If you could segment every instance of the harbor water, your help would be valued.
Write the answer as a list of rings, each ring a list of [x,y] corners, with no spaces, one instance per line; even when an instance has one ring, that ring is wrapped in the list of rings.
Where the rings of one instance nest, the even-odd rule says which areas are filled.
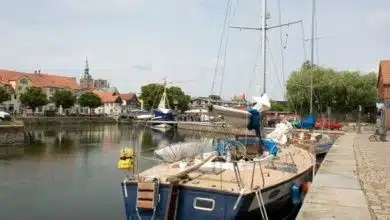
[[[0,220],[35,220],[50,219],[63,220],[76,219],[107,220],[120,220],[125,218],[123,200],[121,193],[120,183],[124,175],[123,171],[117,169],[117,162],[119,158],[119,150],[123,147],[140,147],[145,157],[152,156],[154,148],[160,144],[199,139],[203,135],[193,132],[174,132],[165,134],[140,127],[136,127],[128,125],[85,125],[81,126],[47,126],[27,127],[35,143],[21,146],[0,146]],[[142,159],[139,168],[144,169],[154,166],[156,161]]]

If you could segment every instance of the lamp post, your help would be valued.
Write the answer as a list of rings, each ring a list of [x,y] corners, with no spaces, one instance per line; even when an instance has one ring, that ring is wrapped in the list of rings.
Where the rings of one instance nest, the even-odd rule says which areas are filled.
[[[176,112],[177,110],[177,108],[178,102],[179,101],[175,100],[173,102],[175,110]]]

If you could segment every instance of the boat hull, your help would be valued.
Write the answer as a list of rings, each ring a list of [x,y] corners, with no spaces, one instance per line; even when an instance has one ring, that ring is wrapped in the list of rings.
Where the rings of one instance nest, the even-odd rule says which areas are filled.
[[[327,143],[325,144],[319,144],[315,146],[315,154],[318,155],[326,154],[329,151],[333,144],[331,143]]]
[[[254,192],[243,195],[239,201],[236,210],[234,207],[239,198],[239,194],[222,191],[215,189],[208,189],[189,186],[179,185],[179,198],[178,207],[176,211],[176,220],[197,220],[226,219],[224,220],[243,219],[255,216],[261,220],[258,203]],[[262,195],[267,213],[269,217],[279,214],[282,208],[291,203],[291,199],[290,192],[292,184],[295,183],[299,185],[309,180],[312,170],[309,169],[299,175],[271,187],[264,189]],[[127,182],[122,184],[122,191],[123,193],[127,220],[135,219],[139,219],[136,210],[137,182]],[[160,184],[159,191],[160,199],[156,209],[154,219],[164,220],[166,210],[166,204],[168,204],[169,192],[170,185],[166,184]],[[195,207],[195,200],[200,198],[214,201],[213,210],[201,210]],[[139,210],[138,214],[141,220],[145,219],[149,220],[153,215],[153,210]]]
[[[160,123],[162,124],[155,124],[151,126],[152,129],[157,130],[162,132],[166,132],[170,131],[173,127],[174,126],[164,123]]]

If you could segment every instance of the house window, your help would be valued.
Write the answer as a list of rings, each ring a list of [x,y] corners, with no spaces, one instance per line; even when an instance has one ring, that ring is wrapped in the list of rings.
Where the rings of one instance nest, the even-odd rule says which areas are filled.
[[[23,79],[20,80],[20,84],[28,84],[28,81],[27,80],[23,78]]]
[[[196,209],[206,211],[213,211],[215,206],[215,201],[214,199],[210,199],[206,198],[196,197],[193,202],[193,207]]]

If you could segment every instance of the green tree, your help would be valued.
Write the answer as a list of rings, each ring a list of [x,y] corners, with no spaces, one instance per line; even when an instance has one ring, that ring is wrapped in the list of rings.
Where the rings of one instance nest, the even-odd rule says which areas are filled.
[[[72,92],[68,90],[57,90],[50,100],[54,103],[55,103],[56,107],[62,106],[65,109],[67,109],[73,106],[76,100],[76,99]]]
[[[211,94],[213,95],[209,95],[209,98],[212,100],[221,100],[221,97],[219,95]]]
[[[33,114],[35,113],[35,109],[48,103],[47,97],[45,93],[43,92],[41,88],[31,87],[30,86],[22,95],[21,93],[20,100],[21,104],[32,109]]]
[[[92,92],[84,92],[78,99],[78,104],[83,107],[95,108],[99,107],[103,105],[101,98],[96,94]]]
[[[357,109],[358,105],[364,106],[375,102],[376,96],[376,74],[374,73],[364,74],[359,72],[343,71],[335,71],[334,69],[321,67],[314,65],[312,69],[309,63],[305,62],[298,71],[293,71],[287,82],[287,97],[290,108],[302,114],[306,114],[309,112],[310,102],[310,78],[313,73],[313,111],[318,112],[326,112],[327,106],[331,107],[334,111],[342,113],[347,113]]]
[[[288,104],[283,104],[272,100],[270,101],[271,105],[271,109],[269,110],[274,111],[289,111],[289,107]]]
[[[149,110],[155,108],[157,108],[161,98],[164,90],[164,86],[160,84],[152,83],[141,87],[141,94],[140,98],[143,100],[144,104],[144,108]],[[178,110],[184,111],[188,109],[190,101],[191,101],[191,97],[185,94],[180,87],[173,86],[166,89],[168,90],[166,91],[167,95],[168,103],[170,108],[175,108],[173,107],[177,106]]]
[[[11,96],[8,90],[4,87],[0,87],[0,103],[4,102],[5,101],[11,100]]]

